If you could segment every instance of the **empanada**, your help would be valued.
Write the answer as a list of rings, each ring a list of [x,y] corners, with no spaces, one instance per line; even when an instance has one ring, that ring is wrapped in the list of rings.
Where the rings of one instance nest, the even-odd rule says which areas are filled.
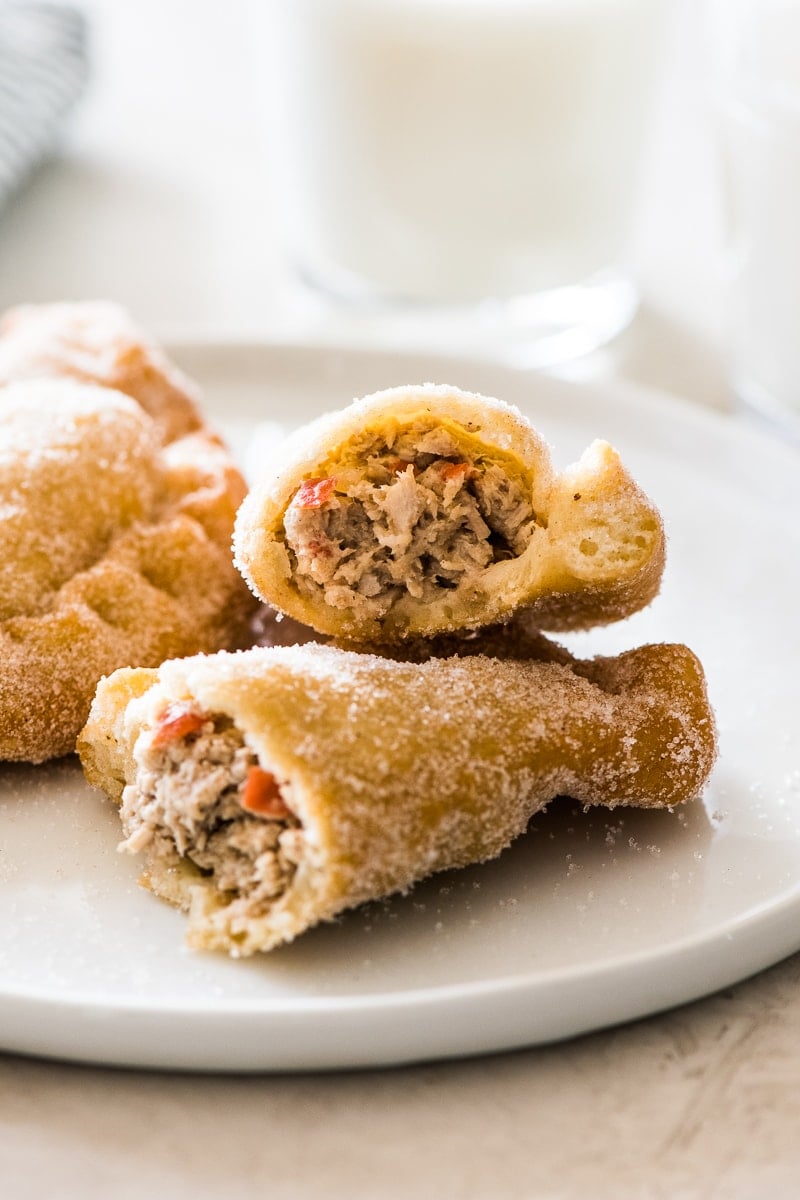
[[[410,663],[319,645],[267,648],[167,662],[158,670],[121,670],[102,682],[77,747],[88,779],[120,804],[126,850],[145,853],[144,885],[189,913],[188,943],[243,956],[271,948],[356,904],[404,889],[433,872],[493,858],[526,828],[529,818],[560,793],[588,804],[671,806],[695,796],[704,784],[715,756],[715,730],[701,666],[685,645],[650,645],[618,656],[580,663],[538,635],[530,635],[524,660],[471,656]]]
[[[245,491],[243,480],[215,435],[201,428],[164,445],[163,430],[134,400],[108,389],[55,377],[0,387],[0,760],[42,761],[72,751],[100,677],[123,665],[156,665],[171,656],[238,647],[246,642],[255,602],[231,563],[230,542],[234,513]]]
[[[171,363],[161,348],[132,322],[124,310],[110,302],[63,302],[37,305],[21,305],[6,312],[0,321],[0,385],[42,377],[67,377],[116,389],[136,400],[161,428],[165,440],[169,441],[203,427],[196,388],[192,382]]]
[[[498,401],[446,387],[428,385],[383,391],[316,421],[281,444],[275,463],[267,468],[238,513],[234,543],[236,562],[256,594],[279,610],[325,634],[370,644],[494,624],[527,607],[539,625],[548,630],[567,630],[620,619],[649,603],[658,590],[665,557],[661,517],[606,442],[594,442],[575,465],[555,474],[547,445],[518,411]]]

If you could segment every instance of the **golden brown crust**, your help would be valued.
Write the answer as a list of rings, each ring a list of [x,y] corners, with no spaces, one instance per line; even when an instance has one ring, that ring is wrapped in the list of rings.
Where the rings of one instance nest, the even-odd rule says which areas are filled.
[[[132,754],[135,737],[138,733],[124,723],[128,702],[145,694],[158,681],[158,671],[153,668],[121,668],[102,680],[85,725],[79,735],[77,747],[85,775],[90,784],[105,791],[114,802],[119,803],[126,779],[132,775],[134,767]]]
[[[254,603],[233,566],[229,548],[234,512],[244,493],[244,483],[215,436],[200,429],[165,446],[158,426],[136,403],[116,392],[67,379],[24,382],[0,389],[0,652],[0,760],[38,761],[72,752],[99,677],[127,664],[155,665],[168,657],[246,645]]]
[[[221,894],[187,862],[153,853],[146,863],[146,884],[170,902],[190,910],[190,944],[242,954],[265,950],[358,903],[404,889],[434,871],[492,858],[524,830],[531,815],[561,793],[588,804],[671,806],[698,794],[715,757],[715,729],[700,663],[685,646],[648,646],[619,656],[582,663],[532,633],[525,661],[478,656],[409,663],[317,645],[256,650],[166,663],[156,672],[122,672],[101,683],[78,749],[88,778],[116,799],[135,773],[133,747],[168,702],[189,700],[205,711],[231,717],[264,768],[290,788],[291,804],[305,832],[307,850],[287,891],[262,915],[236,927],[229,919],[230,894]]]
[[[379,392],[312,424],[281,445],[279,460],[254,487],[237,516],[234,544],[235,561],[252,588],[268,604],[325,635],[358,642],[377,644],[500,623],[520,608],[532,608],[542,628],[564,630],[617,620],[647,605],[658,591],[664,563],[664,533],[660,516],[607,443],[595,442],[574,466],[555,474],[547,445],[518,411],[498,401],[447,387],[427,385]],[[525,549],[464,578],[420,599],[407,592],[377,615],[358,599],[350,603],[298,578],[298,560],[285,531],[286,512],[304,482],[359,470],[359,448],[374,435],[384,437],[390,446],[398,430],[408,430],[417,422],[437,424],[455,437],[467,462],[480,455],[503,466],[520,484],[535,516],[535,529]]]
[[[0,385],[42,377],[71,378],[115,389],[133,398],[158,424],[165,440],[169,441],[203,427],[196,388],[168,359],[159,346],[136,326],[119,306],[109,302],[83,302],[18,306],[6,312],[0,322]]]
[[[72,751],[99,676],[127,664],[156,664],[166,657],[240,646],[250,641],[249,621],[255,606],[231,565],[230,542],[235,512],[245,493],[244,482],[219,437],[202,422],[195,388],[117,305],[99,302],[26,305],[8,311],[0,322],[0,544],[0,759],[38,761]]]

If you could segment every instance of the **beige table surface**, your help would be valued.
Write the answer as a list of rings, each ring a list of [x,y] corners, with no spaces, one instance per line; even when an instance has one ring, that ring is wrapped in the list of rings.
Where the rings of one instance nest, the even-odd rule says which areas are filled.
[[[364,1073],[252,1078],[197,1077],[126,1072],[0,1057],[0,1196],[73,1200],[115,1197],[393,1197],[795,1197],[800,1189],[800,956],[728,991],[677,1011],[556,1046],[477,1060]],[[358,341],[375,334],[307,298],[293,281],[276,235],[270,174],[242,55],[248,39],[246,5],[146,0],[133,6],[98,0],[88,5],[95,18],[96,74],[61,156],[46,167],[0,218],[0,307],[22,300],[104,295],[121,300],[153,331],[168,337],[278,338],[290,334]],[[675,0],[669,71],[654,118],[634,256],[646,298],[641,315],[616,346],[571,368],[577,378],[628,378],[722,408],[726,403],[723,325],[724,290],[717,273],[720,226],[694,0]]]

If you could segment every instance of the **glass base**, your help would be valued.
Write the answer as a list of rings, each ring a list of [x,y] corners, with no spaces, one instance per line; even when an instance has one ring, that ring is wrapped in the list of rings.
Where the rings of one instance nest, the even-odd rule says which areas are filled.
[[[781,403],[765,388],[746,376],[740,376],[733,379],[733,395],[738,408],[744,414],[754,418],[771,432],[800,447],[800,396],[798,396],[798,408],[792,409]]]
[[[641,300],[637,288],[628,276],[603,273],[581,284],[505,299],[490,298],[471,305],[437,305],[396,300],[371,294],[360,288],[332,287],[304,269],[301,273],[307,286],[333,300],[347,318],[363,321],[371,338],[462,354],[500,357],[514,365],[533,368],[549,367],[580,357],[607,344],[630,324]]]

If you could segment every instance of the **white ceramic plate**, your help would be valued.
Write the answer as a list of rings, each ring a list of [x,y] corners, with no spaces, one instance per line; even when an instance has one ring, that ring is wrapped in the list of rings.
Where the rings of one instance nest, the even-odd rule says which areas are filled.
[[[800,623],[797,604],[800,551],[799,456],[742,425],[639,390],[567,384],[488,364],[308,347],[176,347],[176,356],[206,387],[210,414],[225,427],[252,467],[260,445],[251,432],[262,420],[292,424],[374,388],[431,379],[493,394],[520,405],[549,439],[562,466],[597,435],[613,441],[664,513],[671,541],[663,591],[651,608],[617,627],[569,639],[586,656],[654,640],[686,640],[704,659],[719,720],[722,752],[707,794],[680,812],[605,814],[557,804],[494,864],[431,879],[406,897],[362,908],[270,955],[240,963],[183,949],[184,918],[136,886],[137,863],[114,852],[120,829],[114,809],[84,785],[75,764],[0,768],[0,1045],[7,1050],[107,1063],[210,1070],[275,1070],[350,1067],[461,1055],[553,1040],[657,1011],[735,982],[800,948]]]

